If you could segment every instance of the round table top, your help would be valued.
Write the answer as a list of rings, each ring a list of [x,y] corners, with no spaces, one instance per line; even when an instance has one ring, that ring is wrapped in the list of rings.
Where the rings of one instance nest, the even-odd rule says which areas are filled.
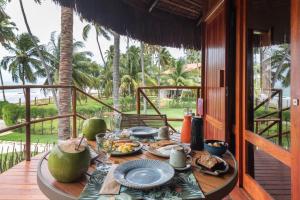
[[[202,173],[196,168],[192,167],[193,172],[199,185],[204,193],[206,199],[221,199],[228,195],[232,191],[235,186],[237,182],[237,163],[233,155],[228,151],[221,157],[230,165],[230,169],[226,174],[219,176],[214,176]],[[38,167],[37,178],[38,184],[42,192],[50,199],[58,199],[63,200],[78,199],[78,198],[87,182],[87,177],[84,177],[76,182],[72,183],[62,183],[58,182],[53,178],[48,169],[48,160],[47,162],[48,153],[42,157]],[[148,159],[165,160],[164,158],[158,157],[149,153],[149,152],[143,150],[142,153],[134,155],[129,156],[115,157],[111,157],[111,161],[114,163],[122,163],[130,160],[143,159]],[[91,174],[95,169],[95,164],[92,164],[89,168],[88,173]],[[97,147],[95,142],[89,142],[89,145],[93,148]]]

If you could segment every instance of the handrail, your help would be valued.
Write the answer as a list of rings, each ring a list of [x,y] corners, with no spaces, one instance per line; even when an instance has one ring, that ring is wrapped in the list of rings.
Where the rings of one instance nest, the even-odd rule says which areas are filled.
[[[72,137],[76,137],[77,136],[76,127],[77,127],[76,123],[76,119],[77,115],[80,118],[84,119],[86,118],[77,113],[76,109],[76,105],[77,91],[87,96],[88,97],[118,113],[122,114],[122,112],[118,110],[98,99],[88,94],[84,91],[80,89],[75,86],[69,85],[68,86],[62,85],[12,85],[10,86],[0,86],[0,90],[19,89],[24,89],[25,91],[25,121],[24,123],[20,123],[3,129],[0,129],[0,133],[1,133],[19,128],[24,127],[26,128],[25,135],[26,142],[25,143],[25,157],[27,161],[30,161],[30,146],[31,142],[30,140],[31,132],[30,127],[31,129],[31,124],[43,122],[57,119],[62,118],[72,117],[73,119],[73,125]],[[48,89],[52,88],[56,89],[63,88],[68,88],[72,90],[72,113],[43,118],[39,119],[31,120],[30,105],[31,107],[30,96],[30,90],[31,88],[35,88]]]
[[[270,101],[274,96],[278,95],[278,111],[277,111],[260,116],[253,120],[256,122],[256,132],[258,135],[262,135],[262,134],[270,129],[276,124],[278,124],[278,134],[277,132],[278,139],[278,143],[281,147],[282,143],[282,135],[283,137],[282,128],[282,113],[290,108],[282,108],[282,90],[280,89],[271,89],[271,90],[273,93],[266,99],[257,105],[254,109],[254,111],[255,111],[262,106]],[[261,122],[268,122],[271,121],[272,123],[267,125],[263,130],[259,131],[258,128],[258,123]],[[276,119],[272,118],[266,118],[274,115],[277,114],[277,118]]]
[[[184,89],[195,90],[197,91],[196,98],[196,115],[198,115],[198,100],[200,97],[200,93],[201,87],[199,86],[143,86],[137,88],[137,96],[136,100],[137,100],[136,104],[137,114],[140,114],[141,110],[141,102],[140,100],[141,94],[145,99],[151,106],[156,112],[157,114],[161,116],[162,114],[159,110],[149,98],[143,90],[156,89],[156,90],[173,89]],[[167,123],[169,127],[175,131],[176,131],[174,127],[171,126],[168,122],[169,121],[181,121],[184,119],[176,118],[169,118],[167,117]]]
[[[91,98],[101,104],[111,109],[111,110],[115,110],[114,111],[119,113],[122,114],[123,114],[122,112],[109,105],[98,99],[87,93],[80,89],[76,87],[75,87],[77,91],[78,91],[87,96],[90,98]]]

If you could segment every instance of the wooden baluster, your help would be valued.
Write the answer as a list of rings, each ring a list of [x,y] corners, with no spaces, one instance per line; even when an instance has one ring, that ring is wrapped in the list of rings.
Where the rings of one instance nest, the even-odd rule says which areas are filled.
[[[30,137],[31,135],[30,131],[31,132],[30,128],[31,124],[30,123],[31,119],[30,114],[30,88],[28,87],[26,87],[25,91],[25,112],[26,130],[26,146],[25,153],[26,161],[30,161],[30,157],[31,151],[30,149],[31,141]]]
[[[278,135],[279,133],[278,143],[281,147],[282,145],[282,119],[283,121],[282,116],[282,90],[279,91],[278,106],[279,110],[278,115],[279,115],[278,130]]]

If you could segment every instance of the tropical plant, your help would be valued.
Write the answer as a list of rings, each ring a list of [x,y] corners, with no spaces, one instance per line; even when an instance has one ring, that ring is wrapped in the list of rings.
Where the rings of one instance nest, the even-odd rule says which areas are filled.
[[[196,50],[191,49],[187,49],[186,51],[185,49],[186,58],[186,62],[187,64],[196,63],[200,63],[201,61],[201,52]]]
[[[170,64],[173,58],[171,56],[169,52],[165,47],[157,46],[153,48],[156,53],[156,64],[158,68],[157,79],[157,85],[160,86],[161,84],[161,72],[167,68]],[[160,91],[158,91],[157,101],[157,105],[159,109],[160,107]]]
[[[38,54],[29,34],[24,33],[16,37],[16,42],[12,45],[8,44],[4,44],[4,47],[12,54],[9,56],[5,56],[2,60],[1,64],[4,69],[8,69],[12,76],[12,80],[17,83],[21,81],[24,86],[26,82],[35,83],[37,79],[38,73],[41,69],[40,67],[41,65]],[[41,53],[45,55],[46,53],[44,46],[40,45],[38,49],[41,49]],[[38,40],[35,36],[35,40],[38,41]]]
[[[41,64],[45,70],[47,77],[49,85],[52,85],[52,82],[50,74],[50,70],[46,63],[46,61],[42,51],[39,47],[38,42],[32,33],[31,29],[29,25],[25,11],[22,0],[19,0],[19,2],[22,13],[23,18],[29,35],[30,36],[33,43],[38,56],[41,62]],[[55,89],[51,89],[53,98],[57,108],[58,108],[58,103]],[[34,0],[35,3],[41,4],[41,0]]]
[[[99,76],[99,65],[91,60],[92,53],[88,51],[80,51],[84,46],[83,42],[77,41],[73,42],[72,65],[72,84],[78,87],[83,89],[88,88],[97,88],[99,87],[97,78],[95,78]],[[47,57],[50,67],[51,65],[50,73],[52,81],[53,82],[58,84],[59,76],[60,50],[60,36],[55,34],[53,31],[51,34],[49,45],[48,44],[49,49],[49,53]],[[46,79],[44,84],[48,84],[48,80]]]
[[[96,40],[100,54],[102,61],[105,67],[106,65],[106,61],[105,61],[103,53],[101,47],[99,39],[102,35],[106,40],[110,40],[111,39],[109,35],[109,31],[100,25],[98,24],[92,23],[94,24],[87,24],[83,29],[82,36],[84,40],[85,41],[86,41],[91,30],[93,27],[95,30],[96,36]]]
[[[166,76],[164,77],[167,84],[175,86],[185,86],[192,85],[196,82],[194,79],[194,78],[191,73],[184,68],[185,64],[185,60],[181,58],[181,59],[178,60],[173,62],[173,67],[163,73]]]
[[[11,42],[15,40],[15,35],[14,30],[17,30],[15,23],[11,21],[10,17],[7,15],[4,9],[6,5],[7,1],[5,0],[0,0],[0,43],[3,44]],[[0,66],[0,81],[2,86],[4,85],[3,81],[2,70],[2,66]],[[3,99],[5,101],[6,101],[5,92],[4,88],[2,91]]]
[[[287,87],[290,85],[291,61],[290,45],[288,44],[283,44],[277,46],[272,53],[272,55],[269,59],[271,60],[272,70],[272,80],[271,87],[274,88],[277,81],[280,81],[283,87]]]
[[[73,10],[70,8],[62,6],[61,9],[61,26],[60,49],[60,54],[59,77],[59,85],[71,85],[72,81],[72,65],[73,43]],[[71,88],[59,88],[59,115],[65,115],[70,113],[71,95]],[[58,136],[60,140],[64,140],[70,137],[70,118],[69,117],[65,118],[60,118],[58,122]]]
[[[124,94],[126,93],[133,96],[138,84],[138,75],[140,71],[140,50],[138,47],[134,46],[129,46],[125,55],[124,53],[121,57],[121,70],[121,83],[119,83],[123,86],[126,86],[128,92],[123,92],[125,88],[125,87],[120,88],[122,93]]]

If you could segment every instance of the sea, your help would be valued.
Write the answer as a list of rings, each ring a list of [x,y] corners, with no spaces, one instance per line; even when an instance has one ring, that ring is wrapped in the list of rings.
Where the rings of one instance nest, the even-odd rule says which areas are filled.
[[[25,100],[23,89],[11,89],[9,90],[4,90],[5,92],[5,96],[7,101],[11,103],[18,103],[21,101],[22,104],[23,102],[24,104]],[[31,88],[30,90],[30,94],[31,100],[32,102],[35,98],[39,99],[43,99],[47,98],[52,97],[52,95],[51,91],[48,90],[46,93],[41,89],[39,88]],[[0,101],[1,101],[5,100],[3,98],[2,90],[0,90]]]

